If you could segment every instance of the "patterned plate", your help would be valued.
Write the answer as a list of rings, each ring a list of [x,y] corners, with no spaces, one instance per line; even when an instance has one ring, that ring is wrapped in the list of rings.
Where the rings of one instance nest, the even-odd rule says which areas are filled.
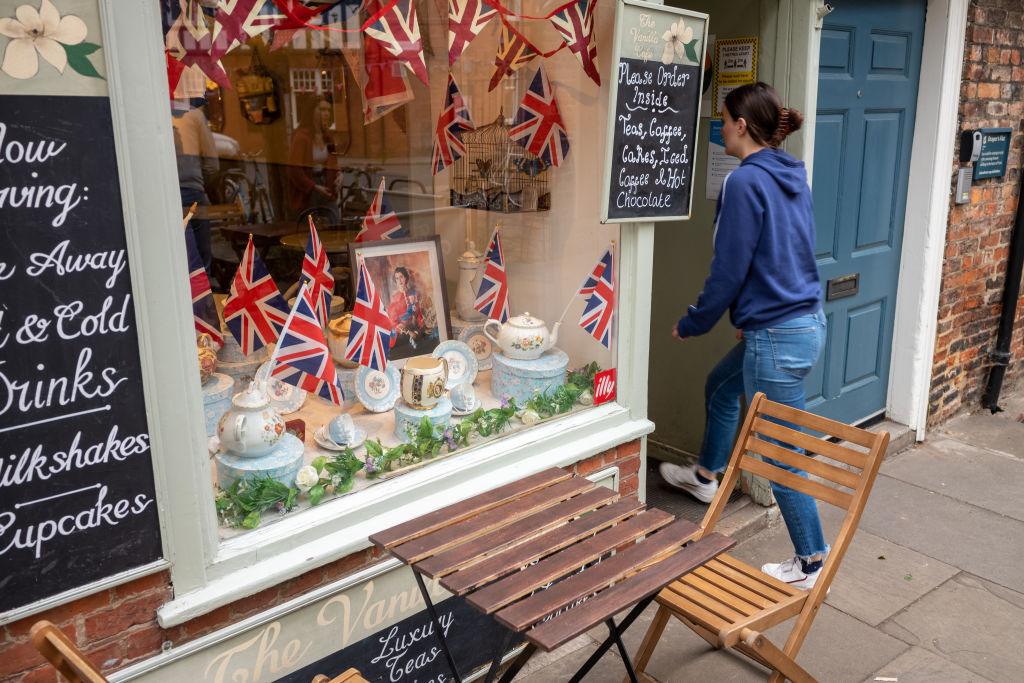
[[[368,410],[379,413],[386,412],[393,408],[400,394],[400,372],[393,363],[389,363],[386,370],[382,372],[361,365],[356,376],[355,388],[358,399]]]
[[[293,413],[301,408],[306,398],[307,392],[290,384],[271,378],[272,363],[268,361],[260,366],[255,375],[254,380],[263,387],[270,400],[271,407],[281,415]]]
[[[477,360],[478,370],[491,370],[492,364],[493,342],[483,333],[483,326],[479,324],[474,324],[466,327],[459,333],[458,340],[468,345],[473,352]]]
[[[435,358],[444,358],[448,365],[448,376],[445,388],[450,389],[455,386],[463,384],[471,384],[475,381],[478,371],[478,361],[472,349],[465,342],[454,340],[448,340],[439,344],[431,354]]]

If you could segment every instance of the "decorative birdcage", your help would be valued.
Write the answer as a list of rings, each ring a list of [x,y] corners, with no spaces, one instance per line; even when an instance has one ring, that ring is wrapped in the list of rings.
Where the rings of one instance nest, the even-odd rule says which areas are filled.
[[[451,178],[451,206],[506,213],[541,211],[551,210],[551,198],[548,179],[548,166],[544,161],[510,139],[509,128],[502,113],[491,123],[461,135],[466,152],[454,163]]]

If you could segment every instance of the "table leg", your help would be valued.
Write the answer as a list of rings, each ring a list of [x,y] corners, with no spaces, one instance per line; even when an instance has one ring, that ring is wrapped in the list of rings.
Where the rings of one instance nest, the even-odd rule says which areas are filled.
[[[532,656],[537,649],[536,645],[530,642],[509,666],[499,681],[499,683],[510,683],[513,679]]]
[[[492,683],[500,666],[501,660],[509,645],[514,634],[511,630],[507,630],[503,638],[502,638],[494,655],[492,661],[485,679],[485,683]]]
[[[413,568],[413,572],[433,623],[440,644],[447,661],[457,683],[462,683],[463,680],[459,672],[448,646],[438,614],[420,573]]]
[[[607,622],[611,633],[581,667],[571,679],[571,683],[579,683],[614,643],[618,645],[628,674],[633,682],[637,680],[634,668],[621,641],[621,634],[625,632],[655,598],[657,592],[637,604],[617,627],[611,617]]]

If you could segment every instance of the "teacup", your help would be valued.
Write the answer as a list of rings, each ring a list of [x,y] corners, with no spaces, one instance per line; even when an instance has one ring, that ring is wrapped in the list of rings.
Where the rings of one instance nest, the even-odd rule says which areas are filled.
[[[351,414],[342,413],[330,421],[327,428],[327,436],[337,445],[342,446],[355,442],[356,430]]]
[[[470,384],[460,384],[452,388],[450,392],[450,399],[454,409],[461,412],[472,409],[476,403],[475,388]]]
[[[445,358],[435,358],[431,356],[411,357],[402,369],[400,385],[402,397],[406,404],[418,410],[428,410],[434,407],[443,395],[448,375],[448,365]]]

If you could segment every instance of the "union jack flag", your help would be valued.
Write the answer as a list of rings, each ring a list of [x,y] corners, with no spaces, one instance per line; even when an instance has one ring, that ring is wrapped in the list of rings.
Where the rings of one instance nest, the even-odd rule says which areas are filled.
[[[502,17],[501,21],[502,25],[496,56],[494,63],[495,69],[491,77],[488,90],[492,91],[506,75],[511,75],[541,54],[524,36],[511,26]]]
[[[346,359],[383,372],[387,365],[392,332],[392,325],[380,294],[364,264],[360,263],[355,302],[353,307],[350,331],[345,354]]]
[[[478,294],[473,307],[490,318],[503,323],[507,321],[509,317],[508,286],[505,262],[498,229],[495,229],[490,241],[486,255],[486,264]]]
[[[165,44],[166,53],[187,67],[194,67],[200,70],[205,78],[211,79],[226,89],[231,89],[230,80],[218,56],[214,56],[214,47],[212,34],[209,29],[201,7],[196,0],[179,0],[180,13],[171,25],[166,35]],[[176,69],[168,69],[169,78],[175,87],[182,72]]]
[[[449,13],[448,18],[448,33],[449,65],[453,65],[469,44],[480,32],[484,26],[497,16],[497,10],[483,0],[448,0]]]
[[[220,0],[217,7],[213,32],[213,56],[219,58],[250,39],[274,27],[287,18],[278,8],[275,0]]]
[[[541,66],[521,100],[509,134],[510,138],[552,166],[558,166],[563,162],[569,151],[569,140],[558,107],[554,92]]]
[[[334,281],[329,260],[321,242],[313,221],[310,216],[308,220],[310,232],[303,261],[301,281],[309,286],[313,307],[322,326],[326,326],[329,318],[330,305],[334,286]]]
[[[344,394],[338,380],[323,331],[314,312],[314,299],[308,286],[304,284],[281,332],[280,340],[272,358],[273,367],[271,377],[286,382],[340,406],[344,400]]]
[[[562,37],[565,44],[580,63],[587,76],[600,86],[600,76],[596,65],[597,47],[593,32],[594,23],[593,18],[597,0],[579,0],[566,6],[551,16],[549,20]]]
[[[389,207],[383,196],[385,183],[382,177],[377,191],[367,213],[364,217],[361,228],[354,241],[359,242],[373,241],[385,239],[393,239],[408,236],[408,231],[403,228],[397,216]]]
[[[197,333],[206,333],[219,345],[223,345],[223,339],[216,307],[208,277],[195,243],[194,237],[191,229],[187,228],[184,230],[188,262],[194,326]]]
[[[468,110],[452,74],[450,72],[443,107],[438,119],[433,143],[432,164],[433,174],[435,175],[461,157],[465,151],[465,147],[462,141],[462,132],[474,129]]]
[[[251,236],[232,282],[228,297],[224,300],[223,316],[228,328],[239,344],[243,354],[247,355],[277,340],[279,331],[285,323],[289,314],[289,310],[270,274],[255,248]]]
[[[396,59],[406,65],[425,85],[429,84],[419,27],[413,0],[393,0],[370,19],[364,30],[366,34],[375,39]]]
[[[609,247],[598,262],[584,286],[579,292],[583,293],[585,287],[591,293],[586,302],[584,310],[578,325],[606,347],[610,349],[611,337],[611,324],[614,309],[613,256],[612,249]]]

